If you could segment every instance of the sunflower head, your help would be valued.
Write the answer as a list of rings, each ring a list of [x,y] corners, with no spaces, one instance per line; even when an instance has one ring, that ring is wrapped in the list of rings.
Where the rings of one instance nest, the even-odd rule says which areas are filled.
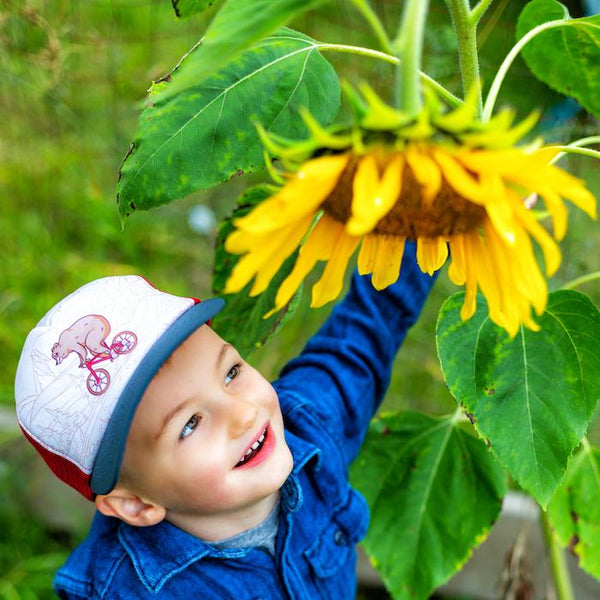
[[[467,286],[461,317],[468,318],[475,312],[477,289],[485,295],[491,319],[514,336],[521,325],[538,329],[531,312],[543,313],[547,296],[546,280],[534,254],[534,241],[542,250],[546,277],[554,274],[560,263],[560,249],[523,201],[533,193],[542,198],[552,218],[554,237],[561,240],[567,229],[565,198],[595,218],[596,202],[583,183],[549,162],[556,153],[539,142],[516,146],[537,120],[535,113],[514,125],[515,114],[507,109],[485,123],[478,120],[474,94],[455,110],[449,110],[434,94],[428,93],[422,111],[414,118],[385,103],[368,85],[362,85],[360,92],[345,86],[355,118],[350,125],[322,128],[308,112],[302,113],[310,134],[307,140],[293,141],[259,130],[267,152],[281,161],[283,172],[271,169],[278,188],[249,214],[235,221],[236,230],[227,238],[225,246],[229,253],[242,254],[227,283],[226,293],[238,292],[254,278],[251,294],[261,294],[286,258],[300,247],[295,265],[278,290],[273,311],[284,307],[315,264],[325,262],[324,271],[312,291],[312,306],[320,306],[339,296],[348,262],[358,248],[358,272],[371,275],[373,286],[380,290],[398,280],[405,239],[416,241],[418,266],[431,275],[452,256],[448,274],[454,283]]]

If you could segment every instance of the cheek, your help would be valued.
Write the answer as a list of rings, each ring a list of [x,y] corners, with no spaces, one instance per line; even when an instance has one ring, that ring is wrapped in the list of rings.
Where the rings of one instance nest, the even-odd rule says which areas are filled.
[[[256,390],[257,397],[261,398],[265,407],[274,412],[279,412],[279,400],[276,391],[268,381],[261,376],[260,379],[257,383]]]
[[[212,453],[209,458],[199,457],[198,452],[193,450],[170,465],[168,478],[165,483],[170,489],[170,495],[174,496],[179,501],[185,498],[187,502],[200,505],[204,509],[209,509],[213,505],[218,507],[222,501],[223,490],[226,479],[226,474],[222,457],[217,454]]]

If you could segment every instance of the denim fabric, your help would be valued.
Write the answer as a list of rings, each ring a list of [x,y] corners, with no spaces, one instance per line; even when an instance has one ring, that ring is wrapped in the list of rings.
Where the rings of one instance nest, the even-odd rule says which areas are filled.
[[[294,469],[281,491],[281,510],[275,557],[260,549],[219,549],[165,522],[152,527],[136,528],[115,519],[96,514],[88,537],[73,553],[55,577],[55,588],[60,598],[99,599],[200,598],[204,600],[332,600],[350,600],[356,596],[356,543],[367,533],[368,509],[362,497],[348,485],[348,467],[360,449],[369,421],[375,413],[388,385],[393,359],[409,327],[416,321],[433,281],[416,267],[414,245],[407,244],[399,282],[380,293],[374,291],[368,280],[355,274],[346,300],[336,306],[327,322],[309,341],[303,352],[286,366],[275,383],[286,427],[286,439],[294,458]]]

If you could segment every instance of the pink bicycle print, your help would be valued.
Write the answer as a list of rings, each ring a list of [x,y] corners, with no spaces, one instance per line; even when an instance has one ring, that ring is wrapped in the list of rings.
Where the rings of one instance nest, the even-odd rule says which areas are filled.
[[[107,360],[113,361],[117,356],[129,353],[134,349],[137,344],[137,337],[132,331],[122,331],[114,337],[110,346],[107,346],[107,353],[97,354],[84,361],[84,366],[90,371],[86,382],[88,391],[93,395],[98,396],[103,394],[108,388],[110,384],[110,374],[105,368],[96,368],[96,365]]]

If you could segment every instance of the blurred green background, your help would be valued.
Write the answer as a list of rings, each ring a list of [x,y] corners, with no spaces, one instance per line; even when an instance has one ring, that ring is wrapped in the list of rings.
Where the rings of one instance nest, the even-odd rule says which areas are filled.
[[[197,205],[208,206],[217,220],[229,214],[237,196],[250,184],[267,178],[263,174],[241,177],[209,192],[198,194],[148,213],[135,213],[122,231],[117,214],[114,189],[119,166],[135,130],[137,118],[150,82],[165,74],[200,37],[214,9],[189,21],[177,22],[168,0],[0,0],[0,541],[0,598],[53,598],[50,588],[51,575],[86,531],[90,507],[74,493],[54,481],[18,432],[13,407],[13,380],[20,350],[26,334],[56,301],[90,279],[113,274],[140,273],[162,289],[184,295],[209,296],[215,229],[200,233],[190,225],[190,216]],[[437,313],[446,296],[456,291],[443,272],[422,317],[400,353],[385,408],[412,408],[443,415],[455,406],[441,377],[435,350],[434,332]],[[516,107],[521,115],[539,105],[548,111],[539,128],[547,139],[567,141],[598,132],[598,124],[532,78],[523,62],[516,62],[500,100]],[[369,31],[347,1],[338,0],[291,25],[320,40],[351,44],[376,45]],[[303,300],[296,317],[250,360],[270,378],[295,354],[331,309],[312,311]],[[550,285],[555,288],[576,277],[600,269],[598,224],[571,210],[569,235],[563,245],[564,265]],[[494,70],[514,42],[514,25],[524,0],[497,0],[483,23],[480,34],[484,83],[489,85]],[[432,0],[425,60],[426,71],[460,94],[454,39],[443,1]],[[343,76],[349,80],[367,79],[380,90],[390,86],[394,74],[386,63],[327,54]],[[596,196],[600,196],[599,166],[588,159],[570,160],[562,165],[587,180]],[[396,29],[402,3],[396,0],[382,0],[372,3],[392,32]],[[597,281],[580,288],[600,304],[600,286]],[[573,16],[581,15],[581,6],[574,1],[569,5]]]

